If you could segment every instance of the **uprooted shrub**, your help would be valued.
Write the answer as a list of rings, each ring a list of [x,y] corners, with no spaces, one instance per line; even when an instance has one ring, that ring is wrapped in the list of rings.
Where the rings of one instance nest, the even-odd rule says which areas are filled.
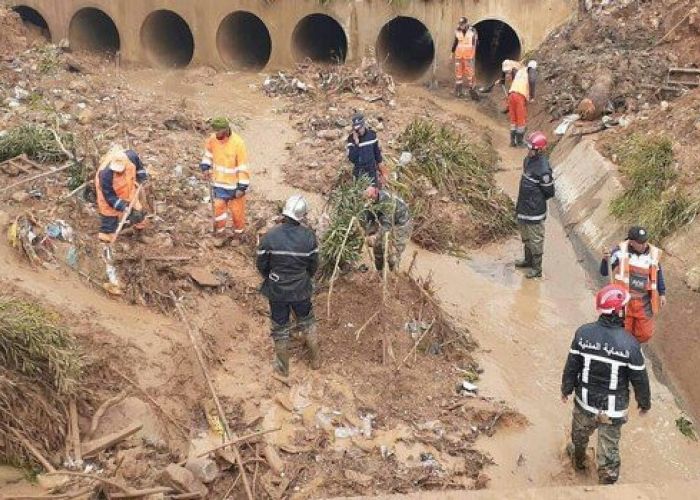
[[[511,234],[515,227],[513,201],[496,185],[494,174],[498,155],[489,143],[472,141],[449,124],[436,124],[423,119],[418,119],[410,124],[399,137],[400,148],[412,154],[412,162],[398,168],[399,178],[394,187],[399,191],[410,206],[414,221],[413,241],[425,248],[436,251],[456,250],[466,245],[474,246],[496,240]]]
[[[0,136],[0,162],[25,154],[30,159],[43,163],[53,163],[66,160],[67,156],[57,140],[52,130],[41,126],[31,124],[12,128]],[[59,134],[60,140],[69,151],[73,146],[73,134]]]
[[[76,341],[60,323],[57,316],[33,303],[6,296],[0,296],[0,415],[0,463],[9,463],[19,465],[33,463],[34,459],[20,443],[15,433],[18,433],[32,444],[46,457],[62,447],[65,440],[67,413],[67,402],[78,392],[83,364],[80,350]]]
[[[678,186],[679,174],[674,165],[674,158],[671,141],[666,137],[651,137],[640,134],[634,134],[610,147],[609,153],[616,156],[623,176],[624,191],[611,201],[610,208],[611,213],[625,222],[644,226],[655,239],[662,239],[693,220],[700,209],[700,200],[682,191]]]

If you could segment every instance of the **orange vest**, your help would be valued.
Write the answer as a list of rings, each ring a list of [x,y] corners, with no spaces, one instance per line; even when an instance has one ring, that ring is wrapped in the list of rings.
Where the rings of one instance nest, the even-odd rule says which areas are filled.
[[[245,145],[241,137],[232,133],[230,137],[223,141],[218,140],[213,133],[207,140],[205,144],[205,153],[201,164],[209,166],[212,170],[212,185],[216,187],[231,190],[235,190],[239,184],[246,185],[250,185],[250,178],[249,169],[247,163],[247,153]]]
[[[520,94],[529,99],[530,94],[529,89],[529,78],[527,68],[522,67],[524,68],[518,69],[513,80],[510,88],[510,92],[515,92]]]
[[[643,300],[648,293],[651,299],[652,313],[657,314],[660,308],[660,300],[657,287],[658,283],[658,275],[659,263],[662,253],[659,248],[649,245],[649,251],[644,254],[638,255],[628,251],[629,244],[627,240],[620,244],[620,248],[618,264],[614,278],[616,283],[626,288],[630,292],[632,299]]]
[[[118,162],[126,164],[123,172],[114,172],[113,179],[113,188],[118,197],[130,204],[137,190],[136,177],[136,167],[122,151],[110,151],[104,156],[95,176],[95,181],[99,213],[104,216],[120,216],[122,213],[109,205],[104,196],[102,190],[100,175],[106,168],[110,168],[111,162]]]
[[[476,35],[474,29],[470,27],[464,34],[459,28],[456,32],[457,46],[455,52],[455,57],[461,59],[471,59],[475,57],[475,50],[474,43]]]

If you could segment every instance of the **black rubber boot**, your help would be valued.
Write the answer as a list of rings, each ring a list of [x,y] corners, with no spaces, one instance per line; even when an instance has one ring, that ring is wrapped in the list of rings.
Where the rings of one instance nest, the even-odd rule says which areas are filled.
[[[321,366],[320,343],[316,325],[314,324],[309,327],[305,336],[305,341],[309,351],[310,367],[314,370],[318,370]]]
[[[463,84],[456,84],[455,87],[455,95],[458,99],[459,98],[463,97],[464,93],[463,88]]]
[[[533,279],[542,277],[542,254],[537,255],[533,253],[532,258],[532,265],[530,271],[526,275],[526,279]]]
[[[532,254],[528,247],[524,247],[524,258],[521,260],[517,260],[514,264],[516,268],[528,268],[532,267]]]
[[[518,132],[516,134],[516,146],[519,147],[525,147],[524,136],[526,134]]]
[[[511,130],[510,133],[510,146],[513,147],[517,147],[518,143],[517,142],[517,133],[515,130]]]
[[[586,460],[585,449],[581,450],[576,448],[573,443],[568,443],[566,450],[570,458],[571,458],[573,467],[577,470],[582,471],[586,469]]]
[[[274,340],[275,355],[274,366],[275,371],[284,377],[288,377],[289,373],[289,348],[288,350],[289,342],[288,338],[281,340]]]

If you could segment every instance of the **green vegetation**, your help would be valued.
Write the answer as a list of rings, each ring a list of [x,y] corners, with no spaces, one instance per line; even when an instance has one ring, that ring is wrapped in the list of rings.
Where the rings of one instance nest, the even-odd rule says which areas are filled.
[[[25,153],[30,159],[44,163],[52,163],[66,160],[67,156],[61,148],[54,135],[50,129],[36,125],[23,125],[11,129],[0,137],[0,163]],[[73,146],[73,134],[60,134],[61,142],[70,150]]]
[[[650,137],[639,134],[635,134],[612,146],[610,153],[617,156],[620,169],[626,182],[624,192],[611,201],[610,208],[611,213],[625,222],[644,226],[655,239],[659,240],[671,234],[679,228],[693,221],[700,209],[700,200],[677,189],[678,172],[674,167],[674,159],[671,141],[665,137]]]
[[[494,167],[498,158],[494,148],[487,142],[477,142],[470,140],[453,126],[445,124],[438,125],[425,120],[416,120],[408,126],[398,139],[401,148],[412,153],[413,158],[410,164],[399,168],[399,181],[395,185],[409,204],[415,221],[414,241],[428,249],[441,251],[458,248],[466,243],[481,244],[509,235],[515,228],[513,201],[497,187],[494,176]]]
[[[3,417],[0,421],[0,441],[5,444],[0,448],[0,462],[18,465],[28,465],[34,460],[18,441],[15,432],[20,433],[47,456],[62,447],[65,438],[66,422],[66,405],[69,398],[77,395],[83,368],[83,360],[77,342],[60,323],[56,315],[41,308],[34,303],[6,296],[0,296],[0,413]]]
[[[328,214],[330,218],[330,226],[323,235],[320,250],[320,272],[323,277],[331,278],[337,260],[341,268],[360,259],[364,241],[364,237],[359,224],[354,223],[350,228],[352,218],[359,220],[366,208],[366,204],[363,194],[370,182],[365,179],[361,179],[356,182],[342,185],[333,191],[330,198]],[[347,240],[343,247],[343,243],[348,233]]]

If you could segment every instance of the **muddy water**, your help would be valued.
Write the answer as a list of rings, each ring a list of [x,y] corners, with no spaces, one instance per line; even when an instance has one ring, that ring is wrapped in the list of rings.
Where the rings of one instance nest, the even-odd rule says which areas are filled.
[[[527,417],[531,424],[524,430],[504,430],[481,443],[481,447],[492,455],[498,465],[490,470],[492,488],[595,482],[594,478],[573,477],[562,456],[570,419],[571,403],[564,405],[558,400],[561,371],[574,330],[581,324],[594,320],[593,291],[558,220],[552,216],[547,222],[544,279],[527,282],[511,263],[521,249],[516,239],[485,248],[463,259],[420,251],[416,271],[424,277],[431,273],[440,298],[448,309],[467,325],[481,344],[481,360],[486,372],[479,383],[482,394],[505,400]],[[183,82],[182,73],[142,71],[130,78],[132,84],[157,94],[172,94],[194,100],[206,114],[247,117],[241,135],[247,140],[254,173],[254,189],[269,199],[282,200],[294,191],[284,184],[281,167],[288,158],[285,145],[298,137],[285,114],[278,113],[283,101],[264,99],[254,87],[262,78],[220,73],[208,79],[212,86],[198,80],[190,84]],[[668,390],[653,380],[653,412],[642,419],[634,412],[623,430],[623,482],[649,482],[653,477],[666,480],[700,478],[700,448],[676,432],[674,421],[680,412]],[[408,87],[401,90],[433,101],[435,105],[476,119],[493,132],[495,144],[507,145],[505,126],[482,114],[469,104],[441,98],[417,88]],[[511,194],[515,194],[523,153],[506,147],[500,148],[503,161],[499,182]],[[321,206],[321,200],[316,194],[307,193],[314,206]]]

